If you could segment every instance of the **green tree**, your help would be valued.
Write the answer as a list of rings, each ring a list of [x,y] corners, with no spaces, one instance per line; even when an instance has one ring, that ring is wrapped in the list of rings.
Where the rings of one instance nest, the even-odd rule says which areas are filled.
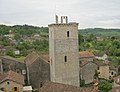
[[[110,82],[106,81],[103,81],[99,83],[99,90],[103,91],[104,92],[109,92],[112,88],[112,84]]]

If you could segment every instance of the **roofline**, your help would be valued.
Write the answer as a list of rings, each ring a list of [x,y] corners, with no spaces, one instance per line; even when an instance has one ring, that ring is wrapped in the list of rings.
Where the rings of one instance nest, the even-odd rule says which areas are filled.
[[[21,83],[14,81],[10,79],[2,79],[4,80],[0,81],[0,84],[8,80],[11,81],[16,82],[16,83],[24,85],[26,83]]]

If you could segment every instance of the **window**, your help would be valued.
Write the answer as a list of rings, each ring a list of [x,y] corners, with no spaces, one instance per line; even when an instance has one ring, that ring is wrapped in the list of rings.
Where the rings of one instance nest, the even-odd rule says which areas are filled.
[[[44,86],[43,85],[41,81],[40,83],[40,87]]]
[[[22,70],[22,74],[26,74],[26,70]]]
[[[14,87],[14,91],[17,91],[17,87]]]
[[[4,91],[4,88],[0,88],[1,91]]]
[[[111,76],[109,76],[110,81],[111,80]]]
[[[67,56],[65,56],[64,59],[65,62],[67,62]]]
[[[7,84],[10,84],[8,81]]]
[[[69,31],[67,31],[67,37],[69,37]]]
[[[111,76],[112,75],[115,73],[111,72]]]

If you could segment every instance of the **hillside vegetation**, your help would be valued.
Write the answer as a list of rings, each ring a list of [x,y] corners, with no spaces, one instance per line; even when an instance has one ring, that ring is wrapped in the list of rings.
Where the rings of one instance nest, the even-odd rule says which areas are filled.
[[[0,46],[4,47],[5,51],[1,52],[0,54],[3,55],[8,55],[14,57],[21,57],[25,56],[30,52],[34,50],[42,54],[43,53],[48,53],[49,43],[48,37],[49,33],[48,31],[48,27],[39,27],[27,25],[18,25],[12,26],[0,25]],[[93,28],[91,28],[86,29],[82,29],[78,30],[79,34],[78,36],[79,38],[79,51],[88,50],[94,51],[93,52],[93,53],[102,52],[104,52],[108,54],[111,61],[116,62],[115,64],[118,65],[120,64],[120,29],[111,29]],[[14,50],[16,50],[16,49],[20,51],[20,53],[19,55],[15,55]]]

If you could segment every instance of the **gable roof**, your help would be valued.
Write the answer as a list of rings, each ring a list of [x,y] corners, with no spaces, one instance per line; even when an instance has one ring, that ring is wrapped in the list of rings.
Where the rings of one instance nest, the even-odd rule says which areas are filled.
[[[80,52],[79,53],[79,57],[81,58],[85,58],[94,57],[94,54],[92,52],[86,51],[82,51]]]
[[[28,54],[25,59],[26,65],[28,66],[32,64],[33,62],[39,58],[39,55],[35,52],[31,52],[33,53]]]
[[[41,87],[39,92],[40,92],[93,92],[89,90],[89,91],[86,89],[88,88],[83,88],[70,85],[58,83],[52,82],[47,82],[43,85],[42,89]]]
[[[28,66],[35,62],[37,59],[41,59],[46,62],[49,63],[49,55],[48,54],[44,55],[40,55],[39,57],[39,54],[35,52],[31,52],[33,53],[28,54],[25,59],[26,65]]]
[[[3,81],[10,80],[16,82],[23,85],[24,83],[24,77],[21,75],[17,73],[10,70],[9,72],[2,74],[0,74],[0,83],[5,82]]]
[[[80,67],[81,66],[82,67],[90,63],[97,65],[95,62],[91,61],[81,61]]]

